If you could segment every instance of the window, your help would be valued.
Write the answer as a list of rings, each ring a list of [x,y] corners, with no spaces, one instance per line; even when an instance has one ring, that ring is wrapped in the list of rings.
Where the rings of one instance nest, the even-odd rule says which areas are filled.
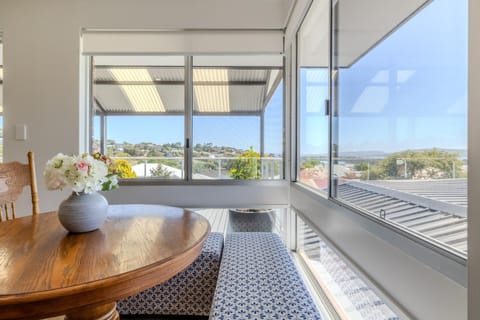
[[[139,56],[94,56],[94,126],[92,144],[93,151],[100,151],[107,154],[117,161],[123,178],[184,179],[184,124],[185,120],[184,95],[184,56],[143,57]]]
[[[91,150],[106,153],[124,166],[125,173],[121,178],[175,179],[179,180],[248,179],[283,179],[283,57],[278,55],[217,56],[93,56],[94,71],[92,135]],[[193,85],[189,86],[189,76]]]
[[[283,117],[282,70],[283,62],[281,56],[195,56],[193,60],[193,92],[194,96],[193,123],[193,179],[236,179],[240,180],[263,179],[283,179]]]
[[[297,181],[316,189],[324,194],[328,194],[329,176],[329,163],[328,159],[329,147],[329,123],[327,102],[329,98],[329,21],[328,17],[329,9],[329,0],[320,0],[313,3],[298,32],[298,55],[299,121],[299,139],[298,143],[299,155],[299,167]]]
[[[333,116],[333,184],[332,197],[357,209],[375,216],[458,255],[466,257],[467,241],[467,31],[467,1],[440,0],[432,1],[420,8],[403,23],[399,16],[396,26],[389,27],[381,23],[365,28],[369,23],[374,24],[379,21],[358,19],[363,28],[355,27],[356,33],[349,32],[349,15],[357,10],[354,2],[338,0],[335,7],[334,43],[336,44],[334,60],[334,103],[335,112]],[[382,37],[378,37],[378,43],[370,37],[382,28],[386,29]],[[371,39],[374,44],[371,48],[366,46]],[[378,9],[366,8],[373,11]]]

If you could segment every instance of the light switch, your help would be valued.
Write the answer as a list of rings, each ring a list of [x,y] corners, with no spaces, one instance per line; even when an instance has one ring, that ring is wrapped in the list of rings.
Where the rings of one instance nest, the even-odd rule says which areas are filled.
[[[27,127],[25,124],[15,125],[15,139],[18,140],[24,141],[27,140]]]

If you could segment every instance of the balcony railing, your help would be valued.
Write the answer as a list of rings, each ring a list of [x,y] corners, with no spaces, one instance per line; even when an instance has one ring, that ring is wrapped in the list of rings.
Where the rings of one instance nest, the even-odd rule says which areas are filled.
[[[254,179],[271,180],[276,180],[283,179],[283,159],[279,157],[247,158],[229,157],[216,156],[214,157],[193,157],[192,170],[193,179],[233,179],[231,175],[230,171],[234,163],[241,167],[245,168],[251,172]],[[137,178],[146,178],[153,177],[169,179],[184,179],[185,175],[184,166],[184,157],[143,157],[112,157],[113,160],[125,160],[129,162]]]
[[[379,162],[384,159],[378,158],[337,157],[333,159],[333,174],[335,178],[369,180],[388,179],[404,179],[408,180],[429,179],[450,179],[465,178],[468,170],[467,159],[425,158],[408,158],[404,157],[395,159],[395,164],[389,168],[389,172],[384,172],[381,177],[377,177],[378,173],[374,170],[378,168]],[[312,178],[321,179],[328,179],[328,158],[324,156],[305,156],[301,158],[300,167],[300,180]]]

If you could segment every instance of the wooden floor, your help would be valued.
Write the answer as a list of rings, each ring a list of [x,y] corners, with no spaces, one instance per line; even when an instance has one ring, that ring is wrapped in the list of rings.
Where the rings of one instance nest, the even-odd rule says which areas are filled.
[[[229,219],[229,209],[189,209],[200,214],[206,218],[210,222],[211,228],[211,232],[219,232],[225,234],[229,231],[228,227]],[[284,242],[285,242],[286,235],[284,229],[285,229],[284,220],[284,209],[275,209],[271,215],[272,223],[272,232],[277,233]]]
[[[228,221],[228,209],[190,209],[200,214],[206,218],[210,222],[211,228],[211,232],[215,232],[226,233]]]

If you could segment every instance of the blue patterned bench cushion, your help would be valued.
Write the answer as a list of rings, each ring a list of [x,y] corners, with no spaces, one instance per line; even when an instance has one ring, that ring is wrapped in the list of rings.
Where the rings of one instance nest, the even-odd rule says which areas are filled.
[[[287,250],[278,236],[272,233],[256,232],[238,232],[227,235],[216,289],[210,316],[210,320],[243,319],[322,319],[295,266]]]
[[[211,233],[207,239],[201,252],[197,259],[188,267],[183,271],[167,281],[161,284],[124,299],[117,302],[117,308],[120,314],[125,315],[187,315],[208,316],[209,314],[217,280],[222,252],[223,246],[223,234],[219,233]]]

